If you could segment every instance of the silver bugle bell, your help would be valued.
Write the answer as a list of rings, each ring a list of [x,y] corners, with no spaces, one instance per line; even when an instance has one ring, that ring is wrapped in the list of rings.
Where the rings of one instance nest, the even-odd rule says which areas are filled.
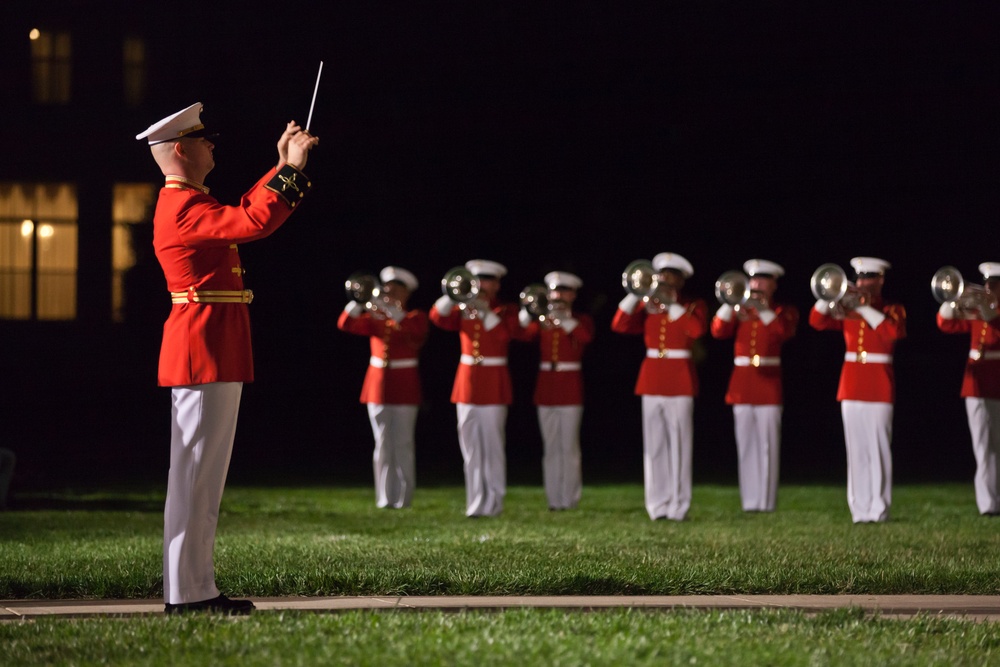
[[[942,267],[932,276],[931,285],[932,294],[939,303],[952,303],[955,308],[967,315],[978,316],[983,308],[996,311],[998,303],[996,296],[991,293],[982,285],[967,283],[958,269],[953,266],[947,265]]]
[[[345,290],[348,298],[363,304],[367,304],[379,295],[381,288],[381,284],[378,278],[374,275],[363,271],[359,271],[351,274],[345,282]]]
[[[460,303],[466,304],[475,300],[480,292],[480,280],[464,266],[457,266],[447,272],[441,282],[443,294]]]
[[[548,313],[549,309],[548,289],[545,285],[538,283],[534,283],[525,287],[521,292],[519,296],[521,306],[527,310],[529,314],[538,319],[545,319]]]
[[[810,287],[813,294],[818,300],[826,301],[833,305],[839,305],[847,309],[852,309],[861,304],[861,297],[866,293],[847,279],[846,273],[839,265],[832,263],[826,263],[816,269],[810,279]]]
[[[732,270],[722,273],[715,283],[715,295],[718,301],[722,304],[727,304],[733,306],[746,304],[751,298],[751,291],[749,285],[749,278],[744,272],[737,270]]]
[[[657,274],[651,262],[645,259],[637,259],[630,263],[623,272],[622,277],[622,284],[625,290],[630,293],[640,297],[647,297],[653,290],[657,283]]]

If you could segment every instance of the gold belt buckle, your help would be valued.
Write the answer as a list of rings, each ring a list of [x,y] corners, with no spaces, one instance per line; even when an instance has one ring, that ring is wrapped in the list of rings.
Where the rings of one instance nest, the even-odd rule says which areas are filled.
[[[760,356],[756,354],[752,356],[751,361],[752,366],[757,367],[761,366],[760,365]]]
[[[867,352],[866,351],[862,351],[857,354],[858,362],[862,364],[866,364],[867,360]]]
[[[473,355],[473,360],[472,365],[479,365],[484,359],[485,358],[481,355],[476,354],[478,355]]]
[[[666,357],[668,352],[664,349],[660,349],[658,352],[658,358],[662,359]]]

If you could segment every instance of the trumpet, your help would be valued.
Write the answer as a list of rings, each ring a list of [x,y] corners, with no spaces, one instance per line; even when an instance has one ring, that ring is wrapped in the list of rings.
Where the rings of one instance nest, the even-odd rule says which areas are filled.
[[[668,286],[660,282],[659,275],[649,260],[637,259],[630,263],[622,273],[622,283],[626,291],[639,297],[646,306],[658,312],[662,312],[677,300],[674,290]]]
[[[821,265],[815,270],[810,280],[810,287],[813,294],[817,299],[827,301],[833,306],[839,307],[843,310],[852,310],[866,303],[869,295],[866,291],[859,288],[847,279],[846,272],[838,265],[831,263]]]
[[[965,282],[959,270],[953,266],[942,266],[932,277],[931,284],[932,295],[940,303],[949,303],[967,319],[974,319],[989,311],[997,311],[998,304],[997,297],[988,290],[984,286]]]
[[[539,283],[533,283],[524,288],[519,295],[520,305],[532,316],[542,321],[546,320],[550,307],[547,288],[543,285]]]
[[[441,282],[443,294],[460,304],[460,308],[467,311],[471,317],[475,317],[477,310],[475,304],[479,296],[481,287],[480,280],[464,266],[456,266],[446,273]]]
[[[375,276],[366,272],[360,271],[351,274],[345,282],[345,291],[348,298],[363,304],[366,310],[388,316],[393,306],[399,308],[399,302],[394,302],[384,293],[380,280]]]
[[[739,313],[748,308],[755,308],[762,311],[767,305],[764,299],[760,298],[760,292],[754,292],[749,285],[749,278],[743,271],[731,270],[722,273],[715,283],[715,296],[720,303],[731,305]]]

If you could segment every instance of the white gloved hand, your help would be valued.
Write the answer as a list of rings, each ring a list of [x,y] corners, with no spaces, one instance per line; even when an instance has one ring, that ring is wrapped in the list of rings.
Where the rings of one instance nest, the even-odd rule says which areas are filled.
[[[447,295],[443,295],[434,302],[434,307],[440,315],[446,317],[451,314],[456,302]]]
[[[628,293],[619,303],[618,308],[625,313],[629,315],[633,314],[636,308],[642,300],[635,294]]]
[[[364,305],[359,303],[355,300],[351,300],[345,305],[344,312],[348,313],[349,317],[356,318],[360,316],[365,310]]]

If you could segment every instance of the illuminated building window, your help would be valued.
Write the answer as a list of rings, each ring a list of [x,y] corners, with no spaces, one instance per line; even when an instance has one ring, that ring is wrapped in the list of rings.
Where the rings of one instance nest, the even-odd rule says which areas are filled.
[[[31,320],[73,320],[77,313],[77,249],[78,213],[76,188],[73,184],[0,183],[0,319]]]
[[[146,76],[146,61],[145,44],[143,40],[133,37],[126,37],[123,43],[123,51],[124,99],[127,106],[136,107],[142,102],[145,94]]]
[[[68,33],[32,29],[29,34],[33,73],[33,100],[41,104],[61,104],[69,102],[71,87],[71,39]]]
[[[152,209],[156,192],[154,185],[146,183],[121,183],[114,186],[113,195],[112,262],[112,314],[114,321],[121,322],[125,320],[127,292],[125,288],[125,277],[128,271],[136,265],[135,233],[137,224],[151,224]]]

